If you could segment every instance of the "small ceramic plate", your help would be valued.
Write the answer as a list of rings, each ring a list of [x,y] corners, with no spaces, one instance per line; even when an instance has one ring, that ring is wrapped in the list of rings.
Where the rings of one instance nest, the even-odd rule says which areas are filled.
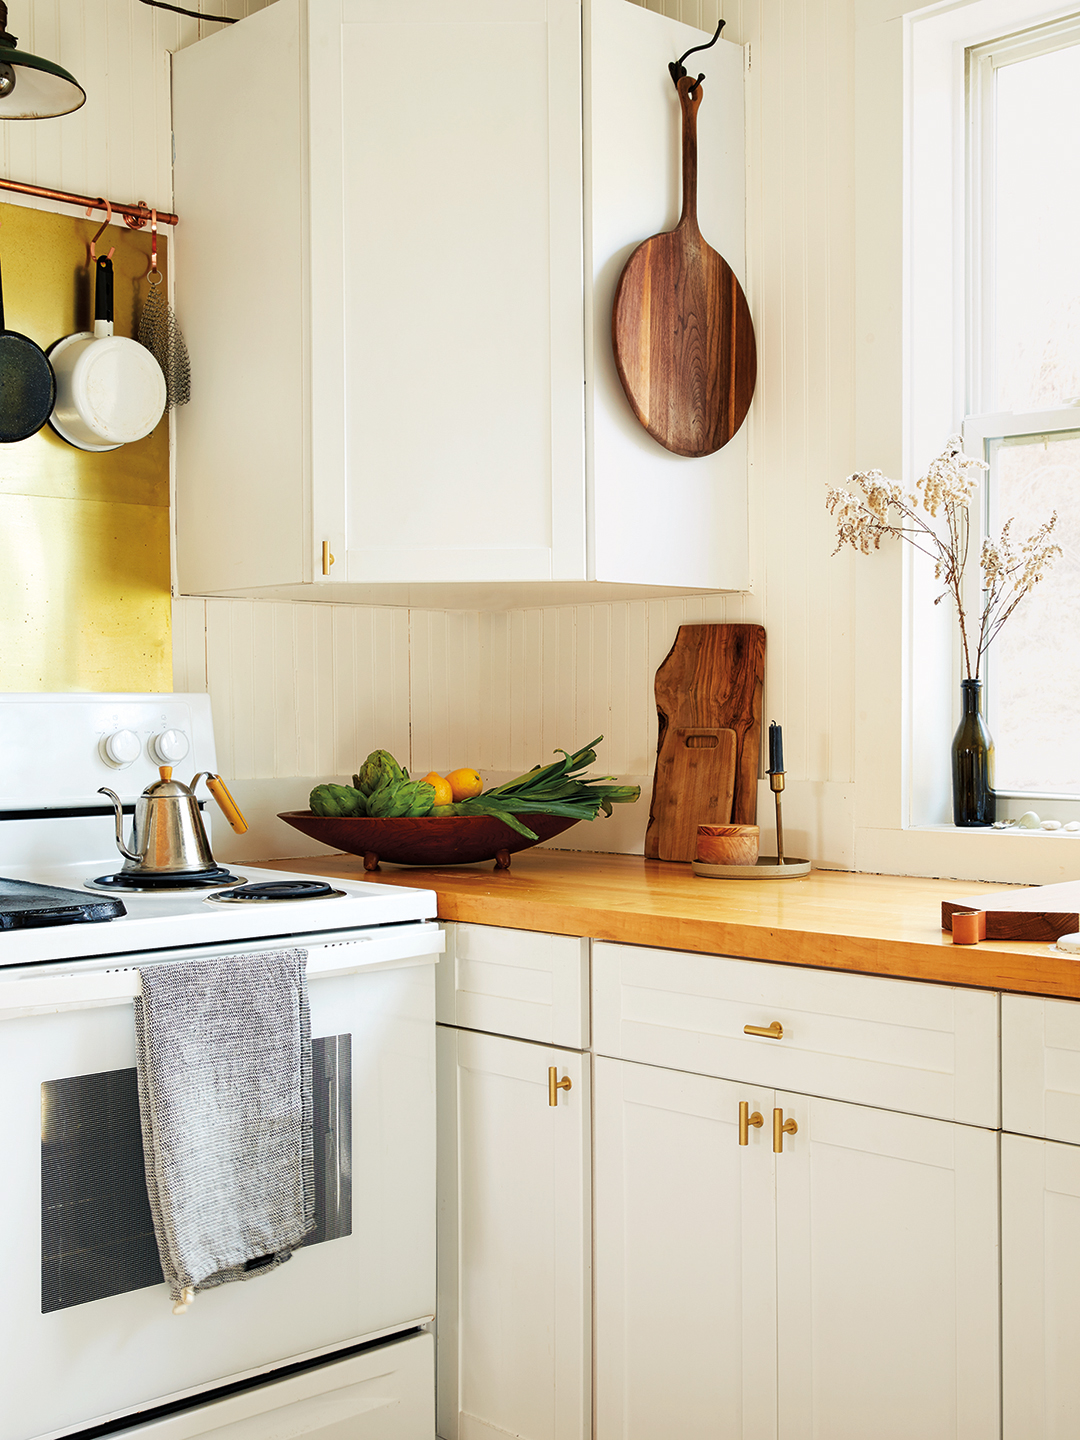
[[[787,856],[781,866],[775,857],[759,857],[755,865],[731,865],[709,864],[695,859],[692,863],[693,873],[705,878],[762,880],[799,878],[808,875],[811,870],[811,861]]]

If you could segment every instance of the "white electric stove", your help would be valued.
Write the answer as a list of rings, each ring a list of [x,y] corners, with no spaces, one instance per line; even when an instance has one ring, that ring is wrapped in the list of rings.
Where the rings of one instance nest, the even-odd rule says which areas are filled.
[[[50,1440],[85,1433],[195,1437],[241,1423],[251,1435],[277,1433],[279,1411],[290,1435],[340,1434],[352,1440],[433,1440],[432,1319],[434,1308],[434,963],[443,946],[432,892],[335,879],[312,895],[310,877],[232,864],[234,880],[220,888],[103,895],[85,883],[120,869],[112,807],[97,790],[107,784],[129,808],[165,762],[187,784],[198,770],[217,770],[208,697],[175,695],[0,695],[0,878],[70,892],[58,925],[31,922],[15,907],[0,935],[0,1170],[4,1176],[0,1316],[0,1440]],[[261,1278],[204,1292],[186,1315],[174,1316],[161,1275],[145,1192],[135,1076],[132,1001],[144,966],[288,946],[306,949],[316,1078],[317,1229],[288,1264]],[[277,885],[294,877],[308,898],[232,900],[237,885]],[[97,912],[123,909],[112,918],[75,919],[81,901]]]

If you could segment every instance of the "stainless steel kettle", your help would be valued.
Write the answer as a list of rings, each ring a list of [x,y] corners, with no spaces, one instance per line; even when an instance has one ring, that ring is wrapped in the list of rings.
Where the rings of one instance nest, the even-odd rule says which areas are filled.
[[[172,766],[160,766],[160,779],[147,787],[137,799],[130,847],[123,840],[123,807],[120,798],[105,786],[98,791],[112,799],[115,809],[116,844],[125,861],[121,872],[131,875],[168,875],[214,870],[216,866],[200,813],[195,788],[200,778],[206,778],[208,788],[235,832],[246,833],[247,824],[220,777],[209,772],[200,772],[194,776],[191,786],[172,779]]]

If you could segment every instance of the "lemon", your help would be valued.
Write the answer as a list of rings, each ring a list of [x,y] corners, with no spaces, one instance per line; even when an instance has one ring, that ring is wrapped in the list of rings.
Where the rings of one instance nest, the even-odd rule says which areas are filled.
[[[431,785],[435,789],[434,807],[450,805],[455,798],[450,781],[435,772],[431,772],[423,777],[423,782]]]
[[[483,789],[483,781],[476,769],[460,768],[449,773],[446,778],[452,790],[454,803],[479,796]]]

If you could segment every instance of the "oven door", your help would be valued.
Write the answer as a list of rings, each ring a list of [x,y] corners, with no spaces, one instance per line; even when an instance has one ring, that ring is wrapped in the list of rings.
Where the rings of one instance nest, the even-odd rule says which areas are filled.
[[[161,1275],[145,1191],[136,1085],[133,1016],[134,966],[154,957],[125,958],[128,968],[24,979],[0,978],[0,1142],[4,1197],[0,1235],[0,1349],[4,1374],[0,1440],[52,1436],[427,1321],[434,1311],[434,952],[442,948],[438,926],[393,926],[362,938],[300,937],[288,943],[307,947],[315,1078],[317,1229],[291,1261],[264,1276],[200,1293],[188,1313],[176,1317]]]

